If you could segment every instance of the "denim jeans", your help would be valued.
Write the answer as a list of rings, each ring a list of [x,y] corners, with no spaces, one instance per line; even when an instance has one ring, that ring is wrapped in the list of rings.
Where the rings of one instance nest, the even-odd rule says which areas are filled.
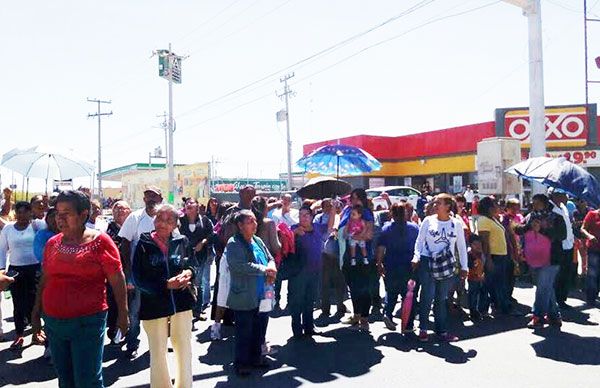
[[[46,331],[48,336],[53,360],[58,376],[60,388],[83,387],[103,387],[102,366],[104,334],[106,326],[106,311],[88,316],[68,319],[58,319],[45,316],[44,318]]]
[[[128,290],[128,300],[129,316],[130,324],[129,329],[126,335],[126,347],[128,351],[133,351],[138,349],[140,341],[139,336],[141,330],[139,317],[139,313],[141,301],[141,295],[139,289],[135,288],[134,290]]]
[[[475,313],[483,314],[488,312],[489,305],[488,294],[487,288],[484,281],[478,281],[468,280],[468,298],[470,314],[477,314]]]
[[[260,362],[262,341],[261,343],[262,331],[261,314],[257,309],[246,311],[234,310],[235,320],[235,326],[234,367],[250,367]]]
[[[546,315],[550,318],[558,318],[560,315],[554,286],[557,275],[559,271],[559,265],[549,265],[544,267],[531,269],[536,288],[535,299],[532,311],[533,315],[541,318]]]
[[[493,270],[486,273],[486,285],[490,293],[491,299],[494,305],[495,309],[503,313],[507,313],[510,312],[511,306],[509,295],[508,272],[510,257],[506,255],[492,255]]]
[[[298,275],[289,279],[288,295],[289,303],[289,308],[292,320],[292,329],[294,335],[300,335],[304,332],[310,332],[314,330],[313,317],[313,307],[316,296],[320,273],[313,273],[305,271],[301,271]]]
[[[419,280],[421,287],[419,302],[419,328],[424,331],[428,329],[429,315],[433,301],[434,307],[435,331],[439,335],[447,332],[447,318],[448,312],[446,303],[451,285],[453,281],[452,277],[441,280],[437,280],[432,277],[429,267],[429,258],[425,256],[421,256],[419,268]]]
[[[585,287],[586,299],[588,303],[593,303],[598,296],[600,283],[600,252],[590,250],[588,254],[588,271],[586,276]]]
[[[384,312],[385,316],[392,319],[394,310],[397,303],[398,296],[400,295],[402,299],[402,303],[404,303],[408,289],[408,282],[412,277],[412,272],[410,266],[406,267],[401,267],[390,269],[386,269],[384,280],[386,293]],[[416,314],[417,306],[417,296],[418,286],[415,286],[413,293],[412,307],[407,328],[411,329],[414,325],[413,322]]]

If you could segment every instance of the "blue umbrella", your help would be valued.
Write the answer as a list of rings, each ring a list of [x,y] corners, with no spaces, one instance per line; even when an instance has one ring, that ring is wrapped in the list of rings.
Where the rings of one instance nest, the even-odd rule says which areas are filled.
[[[523,179],[538,182],[546,186],[554,188],[569,194],[575,197],[583,199],[596,208],[600,205],[600,185],[594,176],[581,167],[563,158],[536,157],[518,163],[505,170],[505,172],[518,176]]]
[[[367,152],[357,147],[338,144],[336,145],[328,145],[320,147],[298,161],[297,165],[307,172],[312,172],[324,175],[348,176],[349,175],[361,175],[373,171],[380,170],[382,166],[380,162]]]

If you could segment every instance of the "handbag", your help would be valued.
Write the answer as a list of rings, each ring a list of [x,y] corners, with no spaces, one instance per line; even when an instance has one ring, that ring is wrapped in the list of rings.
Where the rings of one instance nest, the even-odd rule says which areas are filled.
[[[432,254],[426,241],[426,248],[430,253],[429,263],[429,267],[432,277],[436,280],[442,280],[447,279],[453,276],[455,272],[455,266],[456,260],[450,248],[450,244],[446,242],[446,247],[440,251]]]

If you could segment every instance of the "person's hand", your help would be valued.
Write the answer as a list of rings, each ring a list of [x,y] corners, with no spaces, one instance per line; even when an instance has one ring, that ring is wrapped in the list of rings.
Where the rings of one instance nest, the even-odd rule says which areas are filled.
[[[416,272],[418,270],[419,266],[420,263],[418,262],[411,262],[411,267],[413,272]]]
[[[461,270],[460,273],[460,278],[463,282],[466,278],[467,279],[468,274],[468,270]]]
[[[3,270],[1,271],[0,272],[0,291],[2,291],[6,289],[9,285],[15,281],[13,277],[6,276],[5,272],[7,271]]]
[[[127,283],[126,286],[127,291],[131,291],[135,290],[135,286],[131,283]]]
[[[191,280],[192,274],[190,270],[184,270],[182,273],[167,280],[167,288],[172,290],[181,289],[185,288],[191,284]]]
[[[121,312],[118,314],[116,326],[120,330],[122,335],[124,335],[128,332],[129,328],[129,320],[128,311],[123,311],[125,312]]]
[[[299,236],[303,236],[305,233],[305,231],[303,227],[301,225],[294,230],[294,235]]]
[[[46,341],[46,337],[45,333],[42,329],[41,320],[40,315],[39,308],[35,307],[34,308],[31,315],[32,335],[32,343],[37,344],[43,345]]]
[[[590,242],[591,243],[596,243],[597,241],[597,237],[594,235],[590,235],[588,239]]]
[[[377,262],[376,266],[377,268],[378,273],[380,277],[385,278],[385,268],[382,262]]]

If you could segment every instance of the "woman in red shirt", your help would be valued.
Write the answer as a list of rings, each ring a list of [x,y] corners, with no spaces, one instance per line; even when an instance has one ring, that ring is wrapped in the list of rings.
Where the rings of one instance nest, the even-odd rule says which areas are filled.
[[[587,213],[584,219],[581,229],[582,234],[586,237],[587,241],[588,255],[588,268],[585,285],[586,299],[587,303],[592,306],[596,306],[596,300],[598,296],[600,283],[600,210],[592,210]]]
[[[43,338],[39,315],[43,314],[51,351],[60,386],[95,387],[103,387],[102,372],[103,343],[107,316],[106,281],[112,287],[118,308],[118,327],[124,335],[128,327],[128,315],[125,282],[118,251],[113,241],[107,234],[85,227],[90,211],[90,199],[81,191],[64,191],[58,195],[56,205],[57,210],[56,221],[60,233],[50,239],[45,248],[41,279],[33,319],[34,337]]]

